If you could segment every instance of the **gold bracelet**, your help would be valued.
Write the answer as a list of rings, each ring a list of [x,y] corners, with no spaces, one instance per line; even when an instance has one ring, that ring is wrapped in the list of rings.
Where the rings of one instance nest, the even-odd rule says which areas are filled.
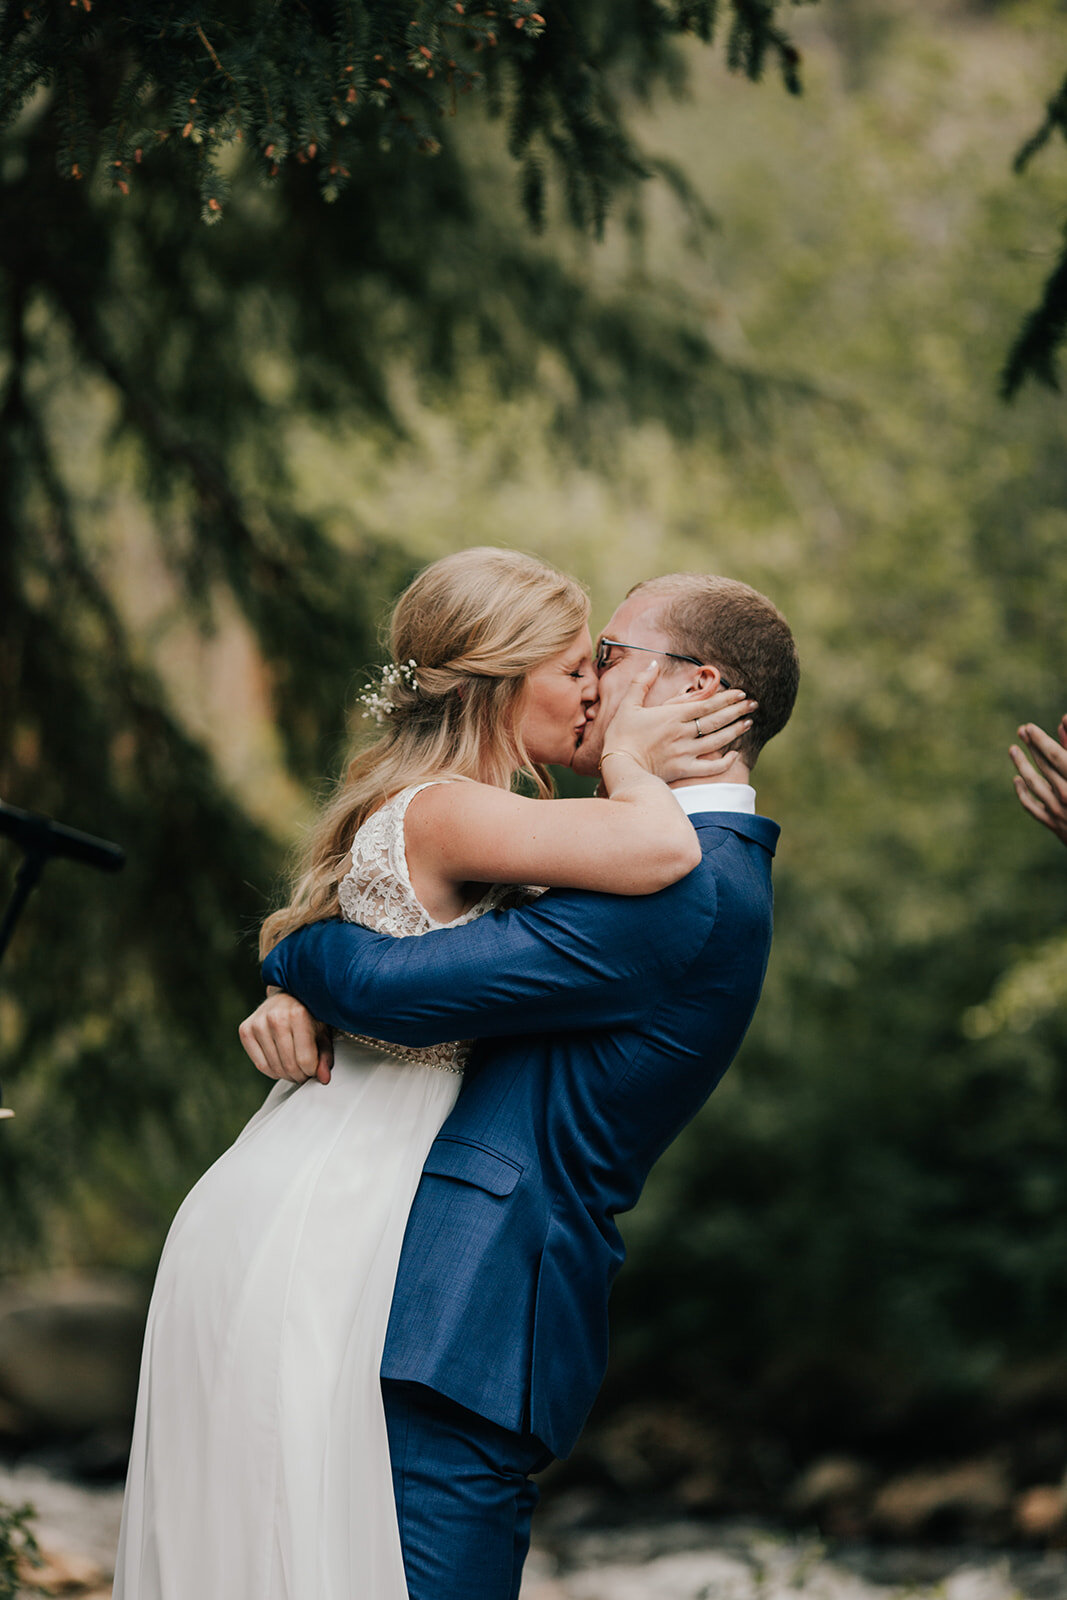
[[[638,766],[647,771],[643,764],[636,755],[629,751],[624,749],[610,750],[603,752],[598,762],[597,771],[602,777],[602,764],[604,760],[611,756],[618,754],[624,755],[635,761]]]

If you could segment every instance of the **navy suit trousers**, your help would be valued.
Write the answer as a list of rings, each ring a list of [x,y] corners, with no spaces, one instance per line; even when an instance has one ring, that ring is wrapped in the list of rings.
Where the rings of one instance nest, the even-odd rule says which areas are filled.
[[[400,1532],[410,1600],[517,1600],[530,1537],[530,1520],[539,1493],[529,1474],[543,1470],[555,1458],[534,1435],[509,1432],[420,1384],[383,1380],[382,1384]]]

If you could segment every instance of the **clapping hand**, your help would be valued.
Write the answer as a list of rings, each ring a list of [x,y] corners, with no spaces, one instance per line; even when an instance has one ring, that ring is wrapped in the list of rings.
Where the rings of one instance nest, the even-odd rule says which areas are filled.
[[[1009,753],[1018,772],[1013,781],[1017,796],[1025,809],[1054,833],[1063,843],[1067,844],[1067,713],[1060,720],[1056,741],[1035,724],[1024,724],[1017,731],[1026,748],[1026,753],[1016,745],[1011,745]]]

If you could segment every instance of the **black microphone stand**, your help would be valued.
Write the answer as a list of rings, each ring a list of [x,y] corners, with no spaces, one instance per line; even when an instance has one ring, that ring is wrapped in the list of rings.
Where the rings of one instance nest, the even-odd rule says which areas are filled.
[[[15,888],[0,924],[0,961],[4,955],[21,912],[50,858],[65,856],[105,871],[118,871],[124,866],[125,852],[117,845],[55,822],[46,816],[27,812],[0,802],[0,834],[13,838],[23,851],[23,858],[16,875]],[[2,1106],[3,1097],[0,1089],[0,1119],[9,1119],[16,1113]]]

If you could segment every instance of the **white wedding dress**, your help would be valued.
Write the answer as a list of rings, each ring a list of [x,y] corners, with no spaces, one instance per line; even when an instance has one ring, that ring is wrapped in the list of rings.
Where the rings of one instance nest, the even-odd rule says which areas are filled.
[[[407,1600],[379,1379],[380,1362],[405,1225],[425,1157],[457,1095],[468,1043],[411,1049],[338,1036],[331,1083],[276,1084],[236,1141],[193,1188],[174,1220],[162,1254],[147,1323],[137,1411],[116,1568],[114,1600]],[[454,923],[438,924],[420,905],[409,880],[404,849],[404,814],[420,783],[395,796],[358,830],[340,896],[344,918],[403,937],[465,922],[523,893],[496,887]]]

